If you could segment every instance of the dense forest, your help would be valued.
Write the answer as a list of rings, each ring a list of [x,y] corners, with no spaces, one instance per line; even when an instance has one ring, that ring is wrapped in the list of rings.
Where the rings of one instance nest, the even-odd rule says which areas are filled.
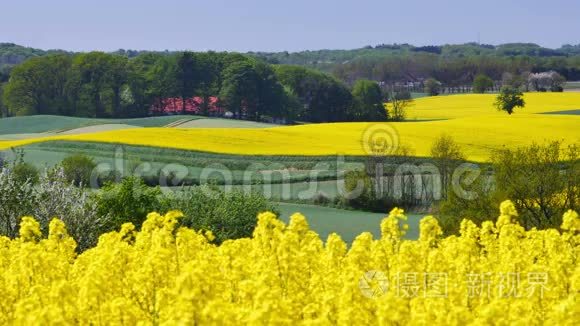
[[[507,76],[525,79],[533,73],[553,71],[567,80],[580,80],[580,45],[565,45],[558,49],[550,49],[527,43],[494,45],[471,44],[415,47],[407,44],[381,45],[352,50],[331,50],[269,53],[163,52],[120,50],[110,53],[97,52],[75,53],[58,50],[45,51],[0,42],[0,108],[3,116],[39,114],[54,114],[95,117],[132,117],[172,113],[190,113],[206,115],[229,115],[234,118],[285,122],[292,121],[326,122],[332,121],[374,120],[387,118],[381,104],[388,96],[389,85],[413,85],[422,92],[426,84],[435,81],[443,87],[464,87],[483,75],[500,84]]]

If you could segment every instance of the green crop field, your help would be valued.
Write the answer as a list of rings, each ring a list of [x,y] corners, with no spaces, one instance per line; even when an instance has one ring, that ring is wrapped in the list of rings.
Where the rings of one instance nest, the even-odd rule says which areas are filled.
[[[36,116],[31,116],[15,117],[0,119],[0,135],[9,134],[16,134],[51,133],[92,126],[101,125],[120,124],[141,127],[159,127],[167,125],[183,119],[198,119],[198,116],[166,116],[130,119],[98,119],[44,115],[38,115]]]
[[[175,127],[180,128],[261,128],[274,127],[278,126],[278,125],[259,122],[239,120],[230,119],[212,118],[206,118],[202,119],[198,119],[186,122]]]
[[[565,84],[564,89],[573,89],[580,90],[580,81],[570,81]]]
[[[337,233],[348,243],[352,242],[356,237],[363,232],[371,232],[375,238],[380,237],[380,224],[383,218],[387,216],[389,212],[381,213],[374,213],[339,209],[310,205],[287,203],[278,203],[281,214],[280,218],[287,223],[291,215],[298,211],[306,217],[311,229],[315,231],[324,239],[331,233]],[[408,239],[418,239],[419,222],[423,215],[413,214],[407,214],[408,219],[409,229],[405,237]]]

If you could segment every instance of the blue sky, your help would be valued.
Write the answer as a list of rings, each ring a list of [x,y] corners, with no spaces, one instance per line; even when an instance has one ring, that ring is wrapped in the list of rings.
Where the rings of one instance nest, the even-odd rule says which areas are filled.
[[[453,0],[358,0],[354,1],[306,0],[277,1],[273,0],[209,0],[205,1],[167,0],[163,1],[109,0],[90,1],[54,0],[9,0],[0,2],[0,42],[11,42],[44,49],[59,48],[70,50],[96,50],[135,49],[168,50],[295,51],[307,49],[346,49],[385,43],[408,43],[419,45],[472,42],[480,37],[481,43],[531,42],[550,47],[558,47],[564,43],[580,44],[580,0],[485,0],[481,1]]]

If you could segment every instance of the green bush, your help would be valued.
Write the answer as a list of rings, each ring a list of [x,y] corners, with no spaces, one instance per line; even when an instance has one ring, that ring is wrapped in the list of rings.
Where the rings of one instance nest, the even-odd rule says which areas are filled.
[[[32,184],[37,184],[39,180],[39,172],[37,168],[31,164],[26,162],[21,162],[16,164],[15,164],[10,168],[17,182],[24,182],[28,180]]]
[[[369,209],[374,206],[374,195],[372,181],[365,171],[360,171],[354,170],[346,172],[344,180],[347,196],[343,197],[343,201],[346,206],[356,209]]]
[[[475,192],[476,196],[469,198],[462,198],[455,193],[453,189],[449,189],[446,200],[439,203],[439,214],[442,220],[441,226],[447,234],[457,233],[462,219],[468,218],[475,222],[480,223],[499,214],[491,207],[496,207],[504,200],[508,198],[512,200],[519,214],[518,220],[520,224],[528,229],[535,228],[541,229],[550,228],[557,228],[561,225],[563,214],[569,209],[576,210],[580,209],[580,147],[572,145],[566,148],[559,142],[553,142],[542,145],[535,144],[514,149],[504,149],[493,152],[492,157],[493,174],[484,173],[477,179],[469,191]]]
[[[118,230],[123,223],[133,223],[136,227],[140,227],[149,212],[159,212],[163,213],[167,210],[168,198],[164,197],[159,187],[148,187],[141,178],[135,177],[124,178],[120,183],[108,183],[92,196],[96,204],[99,216],[106,216],[106,230]]]
[[[17,237],[20,220],[24,216],[33,216],[40,224],[42,232],[46,235],[50,221],[56,217],[64,221],[70,234],[76,241],[78,250],[82,251],[95,245],[99,236],[103,231],[103,219],[96,213],[96,208],[85,190],[74,186],[66,180],[62,169],[44,170],[38,181],[37,185],[33,186],[30,179],[19,180],[12,169],[2,168],[0,172],[0,235],[11,237]]]
[[[460,196],[450,188],[444,201],[439,202],[437,208],[440,225],[445,235],[458,234],[462,219],[469,219],[479,225],[483,222],[492,218],[498,214],[496,207],[506,198],[501,192],[494,188],[491,175],[481,175],[469,189],[464,189],[472,192],[473,196],[468,198]]]
[[[484,93],[489,89],[493,87],[493,81],[491,78],[484,74],[480,74],[475,77],[473,84],[473,92],[476,93]]]
[[[211,230],[216,238],[216,242],[220,243],[226,240],[246,237],[250,237],[257,223],[257,215],[262,212],[271,211],[279,215],[277,208],[266,199],[263,195],[256,193],[245,193],[239,190],[235,190],[230,192],[225,192],[214,187],[206,186],[195,186],[187,189],[180,193],[175,195],[170,204],[171,209],[176,209],[182,211],[185,216],[181,221],[182,225],[188,227],[199,230],[203,229],[207,230]]]
[[[91,186],[91,176],[93,172],[96,167],[96,164],[93,159],[85,155],[81,154],[78,154],[67,157],[61,163],[66,179],[78,186],[82,186],[84,187]]]
[[[430,78],[425,81],[424,86],[424,91],[430,96],[436,96],[440,94],[441,88],[441,83],[435,79],[434,78]]]

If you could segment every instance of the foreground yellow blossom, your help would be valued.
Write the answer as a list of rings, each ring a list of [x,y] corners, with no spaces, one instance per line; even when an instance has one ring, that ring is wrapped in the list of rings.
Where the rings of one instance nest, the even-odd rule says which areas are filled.
[[[517,224],[517,213],[510,202],[504,202],[497,223],[486,222],[479,227],[466,219],[461,223],[461,235],[443,238],[436,218],[427,216],[421,223],[419,241],[401,240],[404,217],[402,210],[395,209],[381,224],[381,239],[373,239],[370,233],[362,233],[349,248],[335,233],[324,242],[310,229],[304,216],[296,213],[287,226],[271,213],[261,214],[252,238],[227,241],[218,246],[211,243],[212,234],[177,227],[181,213],[173,212],[163,215],[151,213],[139,232],[130,224],[123,225],[120,231],[102,235],[96,247],[76,256],[74,241],[67,235],[64,223],[53,219],[46,238],[41,238],[38,224],[31,218],[22,218],[20,238],[0,238],[0,324],[217,324],[300,324],[319,325],[410,324],[453,325],[480,324],[574,325],[579,321],[580,307],[578,300],[580,285],[578,214],[571,211],[565,214],[562,230],[525,230]]]

